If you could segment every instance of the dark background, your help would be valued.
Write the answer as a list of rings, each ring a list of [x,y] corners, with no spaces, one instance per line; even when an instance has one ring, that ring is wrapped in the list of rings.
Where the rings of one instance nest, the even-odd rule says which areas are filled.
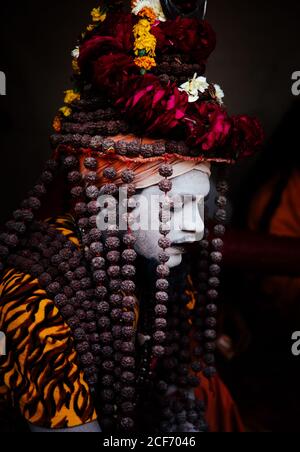
[[[5,72],[7,77],[7,97],[0,96],[0,137],[1,167],[0,188],[1,210],[0,223],[4,220],[33,184],[40,171],[43,162],[50,152],[48,139],[51,129],[51,123],[56,111],[62,104],[64,90],[70,87],[71,61],[70,52],[74,48],[78,34],[89,22],[89,12],[98,3],[94,0],[54,0],[50,2],[16,1],[10,2],[1,2],[0,21],[0,70]],[[300,69],[299,36],[300,2],[296,0],[279,1],[273,0],[209,0],[207,19],[211,22],[217,33],[218,40],[217,49],[209,61],[207,74],[209,79],[220,84],[225,92],[227,105],[231,113],[246,113],[258,116],[263,123],[267,136],[271,134],[294,99],[291,93],[291,73]],[[236,187],[239,183],[248,167],[249,163],[233,171],[240,176],[234,178]]]

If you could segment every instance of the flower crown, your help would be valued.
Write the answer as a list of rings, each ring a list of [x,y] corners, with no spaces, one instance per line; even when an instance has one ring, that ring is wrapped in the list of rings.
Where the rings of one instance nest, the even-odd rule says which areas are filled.
[[[54,120],[54,127],[57,134],[53,138],[54,147],[60,144],[70,144],[82,147],[107,148],[105,141],[109,140],[112,148],[118,148],[113,137],[130,133],[136,137],[149,137],[157,143],[165,143],[164,152],[185,154],[201,159],[235,161],[241,156],[250,155],[259,149],[263,140],[263,132],[258,120],[244,115],[229,116],[223,104],[224,93],[219,85],[208,82],[204,76],[207,59],[216,46],[215,34],[208,22],[195,18],[179,17],[171,21],[166,17],[159,0],[132,0],[131,13],[122,10],[110,11],[110,2],[92,10],[92,22],[83,34],[76,49],[72,52],[75,88],[65,92],[65,105]],[[90,99],[91,93],[96,105],[101,103],[103,115],[97,115]],[[95,119],[101,119],[101,128]],[[113,118],[105,114],[109,110]],[[147,157],[153,156],[148,149]]]

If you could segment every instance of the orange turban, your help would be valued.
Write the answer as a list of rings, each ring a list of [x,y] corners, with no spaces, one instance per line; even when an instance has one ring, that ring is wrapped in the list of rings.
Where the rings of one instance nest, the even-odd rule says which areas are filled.
[[[122,160],[112,156],[111,158],[99,158],[99,163],[97,173],[99,182],[107,183],[108,181],[103,178],[103,171],[110,166],[114,168],[117,173],[117,178],[113,181],[117,185],[123,185],[121,175],[123,171],[129,168],[135,172],[135,185],[137,189],[143,189],[158,184],[162,178],[159,173],[159,167],[163,164],[161,160],[148,161],[144,162],[139,161],[125,162]],[[174,178],[187,173],[192,170],[198,170],[210,176],[211,172],[209,162],[198,162],[194,160],[182,160],[174,157],[173,159],[168,159],[168,163],[173,167],[173,174],[172,178]],[[89,172],[84,166],[84,158],[82,158],[80,166],[82,174],[86,174]]]

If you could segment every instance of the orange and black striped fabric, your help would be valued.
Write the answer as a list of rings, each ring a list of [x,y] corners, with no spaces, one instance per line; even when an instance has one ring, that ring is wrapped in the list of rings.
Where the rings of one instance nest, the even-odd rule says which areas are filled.
[[[45,291],[40,288],[37,279],[10,269],[5,272],[0,284],[0,330],[6,334],[7,340],[7,356],[0,358],[0,398],[9,399],[20,411],[22,416],[30,423],[45,428],[62,428],[73,427],[94,421],[97,417],[89,387],[79,366],[71,332],[52,300],[47,298]],[[55,220],[48,220],[59,230],[78,246],[78,241],[74,232],[74,223],[69,215]]]

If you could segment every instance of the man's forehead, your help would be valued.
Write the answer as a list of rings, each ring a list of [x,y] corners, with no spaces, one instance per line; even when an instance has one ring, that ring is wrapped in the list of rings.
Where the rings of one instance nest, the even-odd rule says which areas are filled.
[[[203,172],[197,170],[193,170],[185,174],[177,177],[172,180],[173,183],[172,190],[170,193],[184,195],[190,194],[195,195],[200,194],[205,190],[207,189],[207,185],[209,180],[208,175]]]
[[[194,169],[184,174],[173,178],[172,179],[172,189],[169,193],[169,196],[177,194],[182,195],[187,194],[191,194],[194,196],[204,194],[205,192],[205,196],[209,190],[209,177],[207,173]],[[161,194],[158,184],[156,184],[146,188],[140,190],[140,195],[146,196],[154,194]]]

